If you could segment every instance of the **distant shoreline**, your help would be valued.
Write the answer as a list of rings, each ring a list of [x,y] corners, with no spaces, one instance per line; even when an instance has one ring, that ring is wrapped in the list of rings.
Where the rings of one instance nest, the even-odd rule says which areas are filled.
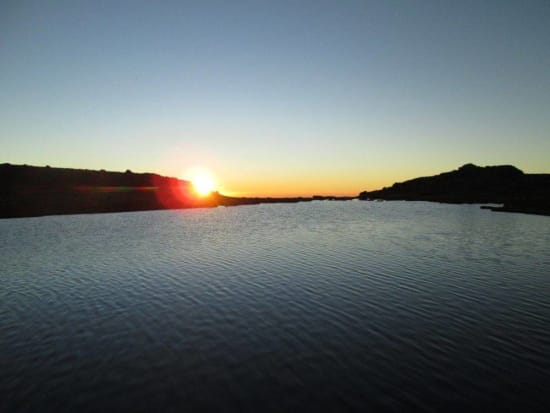
[[[479,167],[471,164],[465,165],[457,170],[430,177],[417,178],[376,191],[362,192],[356,196],[330,196],[314,195],[310,197],[230,197],[216,192],[204,197],[196,195],[189,181],[150,173],[116,172],[21,165],[0,164],[0,218],[14,218],[77,214],[124,212],[175,209],[202,208],[262,204],[309,202],[319,200],[403,200],[461,204],[497,204],[502,206],[483,205],[482,208],[497,212],[523,213],[550,216],[550,174],[526,174],[512,166]]]
[[[350,200],[357,197],[327,196],[316,195],[309,197],[229,197],[216,192],[206,196],[200,196],[195,193],[189,181],[149,173],[117,172],[77,169],[0,164],[0,218],[32,217],[54,215],[121,212],[175,209],[200,208],[275,203],[287,203],[308,202],[316,200]]]
[[[483,208],[498,212],[509,212],[542,215],[550,216],[550,174],[526,174],[514,166],[509,165],[480,167],[472,164],[466,164],[456,170],[433,176],[416,178],[375,191],[364,191],[359,194],[359,200],[397,200],[428,201],[446,203],[498,204],[503,206],[484,206]]]

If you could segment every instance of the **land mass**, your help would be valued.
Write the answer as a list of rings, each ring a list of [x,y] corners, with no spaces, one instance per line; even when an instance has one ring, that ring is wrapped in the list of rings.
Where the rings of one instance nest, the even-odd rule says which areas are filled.
[[[550,215],[550,174],[527,174],[515,167],[509,165],[480,167],[472,164],[466,164],[456,170],[429,177],[422,177],[395,184],[376,191],[364,192],[359,193],[359,200],[403,200],[430,201],[448,203],[475,203],[498,204],[503,206],[484,206],[494,211],[529,213],[533,214]]]
[[[354,197],[340,197],[326,196],[277,198],[265,197],[230,197],[214,192],[207,196],[200,196],[196,194],[190,182],[171,177],[150,173],[117,172],[32,166],[22,165],[0,164],[0,218],[29,217],[47,215],[76,214],[189,208],[246,205],[262,203],[279,203],[302,202],[317,200],[346,200]]]
[[[190,182],[171,177],[167,177],[152,173],[117,172],[4,164],[0,164],[0,218],[30,217],[35,216],[190,208],[247,205],[265,203],[290,203],[320,200],[350,200],[356,197],[344,197],[315,195],[311,197],[230,197],[216,192],[202,197],[196,194]],[[526,174],[511,165],[478,167],[472,164],[466,164],[456,170],[429,177],[416,178],[374,191],[360,193],[358,198],[362,200],[415,200],[454,203],[500,204],[482,207],[495,211],[550,215],[550,174]]]

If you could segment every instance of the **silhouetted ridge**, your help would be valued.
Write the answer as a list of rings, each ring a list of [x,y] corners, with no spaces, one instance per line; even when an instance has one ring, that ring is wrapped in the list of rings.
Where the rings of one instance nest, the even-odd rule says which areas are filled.
[[[492,208],[496,210],[502,210],[546,214],[550,211],[550,174],[525,174],[516,167],[509,165],[480,167],[470,163],[462,166],[456,170],[429,177],[416,178],[387,187],[380,190],[368,192],[364,191],[359,194],[359,199],[410,200],[416,200],[452,203],[489,203],[504,204],[504,208]]]
[[[18,217],[43,215],[125,211],[204,206],[212,206],[214,203],[211,197],[197,198],[192,192],[190,182],[149,173],[116,172],[30,166],[2,164],[0,168],[0,217]]]
[[[125,172],[117,172],[101,170],[100,171],[94,170],[63,168],[42,167],[23,165],[0,164],[0,179],[2,183],[13,188],[22,185],[29,186],[37,186],[46,185],[49,187],[67,187],[78,185],[119,186],[135,187],[153,185],[153,184],[164,186],[177,182],[190,187],[190,182],[150,173],[134,173],[129,170]]]
[[[194,193],[191,182],[150,173],[115,172],[61,168],[41,167],[21,165],[0,164],[0,218],[25,217],[47,215],[93,213],[185,208],[246,205],[264,203],[290,203],[312,201],[311,197],[287,197],[283,198],[257,197],[242,198],[225,196],[216,192],[202,197]],[[328,200],[347,200],[353,197],[332,197],[321,197]]]

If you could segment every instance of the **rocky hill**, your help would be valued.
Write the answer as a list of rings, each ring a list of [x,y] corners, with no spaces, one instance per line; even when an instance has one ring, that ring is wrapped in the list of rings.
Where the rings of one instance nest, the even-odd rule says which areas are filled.
[[[429,177],[422,177],[395,184],[380,190],[368,192],[364,191],[359,194],[359,199],[410,200],[416,200],[452,203],[487,203],[504,204],[499,208],[492,208],[492,210],[534,213],[550,215],[550,174],[526,174],[517,168],[509,165],[480,167],[472,164],[466,164],[456,170]]]

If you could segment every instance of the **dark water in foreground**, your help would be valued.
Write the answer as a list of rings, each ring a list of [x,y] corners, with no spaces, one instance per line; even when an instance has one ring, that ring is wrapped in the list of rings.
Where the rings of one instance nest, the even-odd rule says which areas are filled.
[[[543,410],[550,408],[550,218],[534,216],[492,213],[475,207],[417,203],[316,202],[299,204],[0,220],[0,411],[118,411],[281,410],[341,411],[370,408],[439,410],[450,407],[484,406],[493,408]]]

